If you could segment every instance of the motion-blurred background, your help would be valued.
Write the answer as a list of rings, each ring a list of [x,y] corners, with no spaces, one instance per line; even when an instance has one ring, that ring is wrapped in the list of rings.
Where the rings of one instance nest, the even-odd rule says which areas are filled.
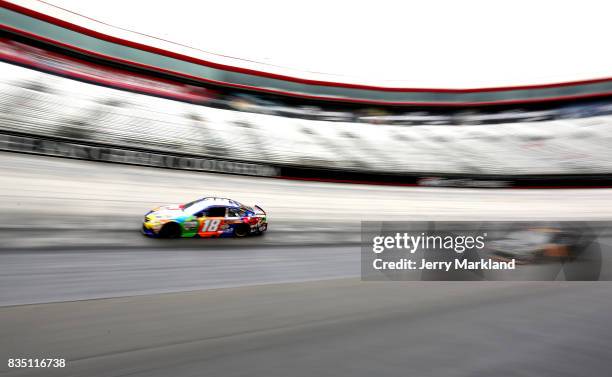
[[[210,53],[96,21],[95,6],[84,16],[42,1],[0,1],[0,209],[0,357],[67,357],[67,370],[9,370],[0,359],[0,372],[48,375],[297,375],[421,375],[425,376],[512,375],[591,375],[607,373],[612,331],[609,325],[610,287],[608,283],[400,283],[360,282],[360,221],[542,221],[556,242],[541,242],[543,249],[558,251],[564,222],[589,221],[589,237],[597,239],[604,254],[610,244],[609,223],[612,206],[612,79],[598,71],[562,80],[540,80],[488,85],[417,88],[307,72]],[[261,205],[269,215],[270,230],[263,238],[242,240],[150,240],[138,234],[144,213],[160,204],[183,203],[204,196],[218,196]],[[507,242],[499,255],[515,255],[515,243]],[[604,265],[600,275],[608,280],[611,270]]]

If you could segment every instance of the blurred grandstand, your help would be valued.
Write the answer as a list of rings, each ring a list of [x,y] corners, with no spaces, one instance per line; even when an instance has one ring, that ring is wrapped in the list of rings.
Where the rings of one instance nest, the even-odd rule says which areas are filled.
[[[598,182],[612,173],[612,153],[609,146],[612,135],[612,102],[606,92],[584,93],[580,90],[594,90],[590,85],[609,85],[607,81],[549,88],[512,90],[478,93],[479,102],[448,102],[449,93],[442,93],[443,101],[404,105],[340,98],[336,101],[297,95],[284,95],[252,90],[192,81],[96,59],[47,44],[5,25],[0,44],[1,67],[0,74],[0,129],[3,149],[60,155],[40,147],[29,150],[22,145],[34,142],[27,137],[56,141],[55,150],[77,144],[192,158],[209,158],[264,166],[269,168],[259,175],[299,176],[309,178],[346,178],[352,180],[384,181],[389,175],[392,182],[440,184],[438,177],[511,179],[544,176],[564,177],[587,176]],[[556,90],[548,97],[539,99],[536,90]],[[508,93],[525,97],[507,101]],[[172,167],[190,167],[180,162]]]

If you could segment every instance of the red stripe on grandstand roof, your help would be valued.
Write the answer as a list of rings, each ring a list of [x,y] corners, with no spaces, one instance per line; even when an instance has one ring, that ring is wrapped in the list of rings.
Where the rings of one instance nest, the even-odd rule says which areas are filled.
[[[53,24],[83,34],[110,42],[141,50],[150,52],[181,60],[219,69],[246,74],[299,83],[310,85],[339,87],[353,89],[396,92],[428,92],[451,93],[467,93],[518,90],[540,89],[591,84],[612,81],[612,77],[557,83],[516,86],[458,89],[416,88],[397,88],[343,83],[314,80],[288,76],[211,62],[170,51],[165,50],[116,37],[98,32],[33,10],[4,0],[0,0],[0,6]],[[344,99],[342,101],[389,104],[410,104],[403,102],[391,102]],[[324,99],[324,97],[289,94],[295,96],[307,98]],[[582,96],[556,97],[561,99],[584,98]],[[520,100],[514,103],[521,103],[534,102],[530,100]],[[491,103],[513,103],[506,101],[497,101]],[[87,17],[85,17],[93,21],[100,22]],[[331,100],[338,101],[335,97]],[[230,84],[234,86],[241,84]],[[604,94],[596,94],[599,96]]]
[[[386,101],[357,99],[322,96],[309,95],[238,84],[203,78],[139,63],[102,54],[84,49],[12,27],[7,25],[0,24],[1,29],[30,38],[80,53],[98,58],[144,69],[163,73],[205,83],[273,94],[322,101],[326,101],[383,105],[446,107],[469,107],[493,105],[506,105],[547,102],[552,101],[583,99],[600,97],[612,95],[612,91],[607,92],[553,97],[535,98],[520,100],[508,100],[473,102],[408,102]]]
[[[203,78],[139,63],[102,54],[84,49],[35,34],[5,25],[0,25],[0,29],[2,29],[50,44],[80,53],[98,58],[144,69],[151,71],[155,71],[192,80],[206,83],[274,94],[315,100],[383,105],[437,106],[442,107],[467,107],[493,105],[519,104],[566,100],[593,98],[612,95],[612,91],[607,92],[577,95],[537,98],[521,100],[507,100],[476,102],[408,102],[386,101],[368,100],[309,95],[308,95],[238,84],[225,82]]]

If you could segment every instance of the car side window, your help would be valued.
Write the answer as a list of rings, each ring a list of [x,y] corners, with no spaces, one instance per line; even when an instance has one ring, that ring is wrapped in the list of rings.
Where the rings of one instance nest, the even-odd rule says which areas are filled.
[[[243,216],[243,212],[239,209],[241,208],[230,208],[232,207],[228,208],[228,217],[241,217]]]
[[[211,207],[203,211],[203,216],[208,217],[225,217],[226,213],[226,207]]]

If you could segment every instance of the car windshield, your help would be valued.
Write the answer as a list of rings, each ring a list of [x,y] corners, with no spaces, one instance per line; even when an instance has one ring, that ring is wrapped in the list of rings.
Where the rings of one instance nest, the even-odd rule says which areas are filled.
[[[187,203],[183,205],[184,208],[182,209],[186,210],[196,204],[202,202],[202,201],[207,198],[201,198]]]
[[[193,215],[205,209],[211,205],[211,201],[209,199],[211,198],[206,198],[206,197],[188,203],[184,205],[183,210],[184,213],[189,215]]]

